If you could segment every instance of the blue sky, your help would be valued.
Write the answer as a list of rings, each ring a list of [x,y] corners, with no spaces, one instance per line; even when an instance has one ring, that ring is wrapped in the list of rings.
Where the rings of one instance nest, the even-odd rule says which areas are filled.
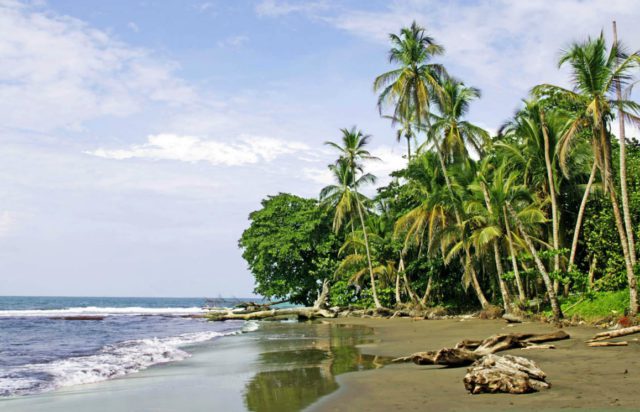
[[[453,74],[483,91],[483,98],[472,107],[469,119],[493,131],[513,112],[532,86],[543,81],[566,85],[567,74],[555,68],[560,49],[572,41],[609,31],[612,18],[618,19],[620,37],[628,43],[640,38],[640,3],[631,0],[494,1],[324,1],[262,0],[248,1],[0,0],[0,295],[248,296],[252,289],[252,281],[236,242],[247,223],[247,216],[266,195],[284,191],[314,197],[327,181],[326,165],[334,155],[321,143],[339,137],[338,128],[356,125],[373,135],[372,151],[385,161],[370,167],[380,178],[403,165],[403,148],[395,143],[393,129],[378,115],[371,86],[374,76],[387,70],[387,34],[416,19],[448,50],[441,60]]]

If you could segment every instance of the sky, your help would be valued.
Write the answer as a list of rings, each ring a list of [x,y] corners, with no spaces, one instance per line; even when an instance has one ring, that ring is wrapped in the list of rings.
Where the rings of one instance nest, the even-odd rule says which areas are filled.
[[[248,216],[265,196],[285,192],[313,198],[330,180],[326,166],[336,156],[322,142],[339,139],[339,129],[356,125],[372,136],[371,151],[384,160],[368,166],[384,185],[388,173],[405,165],[404,151],[388,121],[379,117],[372,85],[374,77],[392,68],[387,61],[388,35],[415,20],[447,50],[439,60],[453,75],[482,90],[482,98],[473,104],[468,119],[493,132],[512,115],[532,86],[545,82],[568,86],[569,76],[555,64],[562,48],[603,31],[609,37],[612,19],[617,19],[620,39],[632,48],[638,49],[640,2],[632,0],[484,1],[406,1],[180,0],[56,0],[38,1],[0,0],[0,295],[35,295],[247,297],[253,292],[253,281],[236,243],[248,223]]]

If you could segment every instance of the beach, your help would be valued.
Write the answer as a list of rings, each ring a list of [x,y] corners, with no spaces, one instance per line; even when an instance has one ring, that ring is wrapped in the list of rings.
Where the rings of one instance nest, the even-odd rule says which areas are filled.
[[[640,386],[640,345],[633,335],[627,337],[628,347],[588,348],[584,342],[600,330],[591,327],[579,326],[563,328],[572,338],[554,343],[556,350],[512,350],[499,353],[521,356],[534,360],[547,375],[547,381],[551,383],[551,389],[543,392],[521,395],[491,394],[471,395],[465,390],[462,380],[467,368],[447,368],[439,366],[419,366],[412,364],[392,364],[379,370],[343,375],[337,379],[342,389],[316,403],[309,411],[375,411],[396,410],[401,411],[420,410],[443,411],[489,411],[515,410],[520,411],[555,410],[639,410],[637,390]],[[349,319],[337,321],[374,328],[377,344],[361,346],[362,353],[393,357],[404,356],[414,352],[450,347],[464,338],[482,339],[498,333],[525,332],[549,332],[556,329],[548,324],[533,322],[509,325],[500,320],[458,319],[421,321],[405,319]]]
[[[595,327],[564,327],[572,339],[553,343],[558,349],[528,351],[514,350],[505,352],[533,359],[547,374],[552,389],[543,392],[523,395],[488,394],[469,395],[461,382],[466,369],[408,364],[389,364],[390,358],[452,345],[464,338],[484,338],[496,333],[523,332],[548,332],[554,330],[551,325],[540,323],[507,324],[503,321],[460,319],[417,321],[409,319],[369,319],[349,318],[310,323],[262,322],[258,331],[220,338],[185,349],[192,355],[188,359],[154,366],[140,372],[98,383],[72,386],[41,394],[0,400],[0,408],[3,412],[42,411],[280,411],[368,411],[413,410],[453,411],[552,410],[588,409],[597,410],[637,410],[635,389],[640,383],[640,345],[630,336],[628,348],[587,348],[584,342],[596,332]]]

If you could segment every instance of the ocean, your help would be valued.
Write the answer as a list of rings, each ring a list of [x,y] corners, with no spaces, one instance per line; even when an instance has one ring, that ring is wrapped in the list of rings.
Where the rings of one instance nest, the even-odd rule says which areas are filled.
[[[218,338],[241,333],[255,328],[256,324],[240,321],[212,322],[188,316],[204,313],[203,306],[213,304],[197,298],[124,298],[102,297],[0,297],[0,397],[8,397],[40,393],[67,386],[103,381],[137,372],[157,364],[179,361],[190,357],[190,351],[200,345],[206,345]],[[232,306],[239,300],[217,299],[215,306]]]

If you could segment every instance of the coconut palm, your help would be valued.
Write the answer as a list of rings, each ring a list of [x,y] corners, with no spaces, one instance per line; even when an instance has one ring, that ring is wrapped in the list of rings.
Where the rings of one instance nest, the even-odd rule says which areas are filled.
[[[622,86],[628,83],[640,64],[640,56],[638,52],[628,55],[616,44],[608,49],[602,32],[596,39],[588,38],[584,43],[572,43],[559,60],[559,67],[567,64],[571,67],[574,90],[569,90],[556,86],[544,84],[534,88],[534,92],[540,95],[552,93],[560,93],[580,105],[585,117],[589,117],[592,136],[592,146],[595,158],[602,175],[604,190],[610,197],[617,230],[619,235],[625,262],[628,284],[630,291],[630,313],[634,315],[638,313],[638,302],[636,278],[634,272],[634,265],[636,264],[635,247],[630,216],[623,217],[619,207],[612,170],[610,122],[614,115],[614,108],[619,108],[619,115],[640,126],[640,105],[630,100],[619,100],[613,95],[617,84]],[[583,125],[581,121],[569,128],[563,139],[562,146],[569,146]],[[628,204],[628,198],[623,197],[622,202]]]
[[[359,182],[362,177],[369,176],[366,180],[370,182],[374,179],[372,175],[364,174],[363,160],[379,160],[370,154],[365,148],[371,136],[364,134],[355,127],[349,129],[342,129],[341,144],[329,141],[325,143],[338,151],[340,155],[335,165],[341,165],[349,170],[350,178],[353,182],[350,186],[353,193],[353,204],[360,220],[370,277],[373,298],[376,308],[382,307],[378,298],[375,281],[370,248],[364,214],[363,202],[364,198],[358,191],[359,187],[355,182]],[[358,174],[363,175],[358,178]]]
[[[398,119],[405,118],[410,118],[410,113],[415,113],[415,121],[418,126],[423,125],[429,109],[429,104],[435,91],[437,95],[439,88],[439,79],[447,74],[442,64],[430,63],[433,57],[444,53],[444,48],[436,43],[434,39],[425,33],[425,29],[421,27],[414,21],[410,27],[402,28],[399,35],[393,34],[389,35],[392,45],[389,54],[389,62],[400,66],[377,77],[374,81],[374,91],[379,92],[378,105],[380,112],[387,106],[393,106],[393,117]]]
[[[473,147],[478,154],[482,155],[486,144],[489,139],[489,134],[483,129],[464,119],[468,113],[471,102],[480,98],[481,94],[479,89],[467,86],[457,80],[449,78],[443,80],[440,86],[441,92],[434,101],[439,112],[430,114],[429,141],[439,148],[448,159],[455,156],[468,157],[468,146]]]

